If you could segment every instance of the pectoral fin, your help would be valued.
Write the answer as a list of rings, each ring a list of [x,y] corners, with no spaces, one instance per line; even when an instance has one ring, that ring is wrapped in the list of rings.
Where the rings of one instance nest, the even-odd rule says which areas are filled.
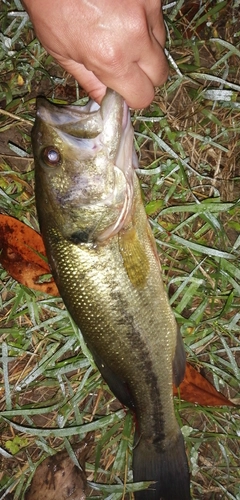
[[[175,355],[173,361],[173,381],[176,387],[178,387],[184,378],[186,365],[186,355],[184,345],[179,327],[177,325],[176,346]]]
[[[149,262],[143,246],[139,239],[135,229],[133,227],[119,232],[119,247],[125,269],[132,284],[137,288],[141,288],[145,285],[149,271]]]

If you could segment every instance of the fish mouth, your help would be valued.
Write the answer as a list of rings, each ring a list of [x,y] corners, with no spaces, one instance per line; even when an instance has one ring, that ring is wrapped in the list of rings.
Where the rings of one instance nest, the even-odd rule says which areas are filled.
[[[76,138],[93,138],[100,134],[102,130],[102,118],[100,112],[100,106],[95,101],[91,100],[84,106],[66,105],[57,105],[52,103],[43,97],[37,97],[37,117],[44,123],[53,128],[63,132],[63,133]]]
[[[86,142],[82,142],[82,150],[92,151],[92,156],[102,147],[108,148],[108,156],[123,173],[128,179],[129,175],[129,155],[132,160],[133,150],[133,132],[129,110],[124,98],[111,89],[107,89],[101,105],[90,99],[87,104],[83,106],[67,105],[58,105],[54,104],[42,97],[37,97],[37,116],[41,121],[59,132],[64,134],[64,140],[67,137],[69,144],[76,144],[75,139],[86,139]]]
[[[129,114],[127,105],[122,97],[111,89],[107,89],[106,93],[102,101],[101,105],[90,99],[87,104],[83,106],[67,105],[58,105],[54,104],[42,97],[37,97],[37,116],[47,124],[75,138],[90,139],[96,137],[104,131],[113,137],[116,137],[116,129],[120,121],[122,121],[121,127],[122,131],[127,127]],[[112,130],[112,134],[110,134],[110,127]],[[122,117],[122,120],[118,119]]]

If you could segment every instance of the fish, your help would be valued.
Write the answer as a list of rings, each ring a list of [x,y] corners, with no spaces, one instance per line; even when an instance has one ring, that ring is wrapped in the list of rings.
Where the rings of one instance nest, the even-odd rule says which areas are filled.
[[[123,98],[113,90],[108,88],[100,106],[91,99],[85,106],[65,105],[56,105],[41,97],[37,101],[36,117],[32,133],[32,142],[35,166],[35,191],[38,219],[50,266],[61,296],[70,314],[80,330],[100,372],[116,398],[133,412],[136,422],[133,449],[133,482],[150,481],[148,488],[134,492],[135,500],[190,500],[190,475],[183,437],[175,416],[172,389],[173,382],[177,387],[184,377],[186,358],[183,342],[163,283],[161,267],[154,237],[145,212],[139,181],[137,175],[138,161],[134,146],[134,132],[128,107]]]

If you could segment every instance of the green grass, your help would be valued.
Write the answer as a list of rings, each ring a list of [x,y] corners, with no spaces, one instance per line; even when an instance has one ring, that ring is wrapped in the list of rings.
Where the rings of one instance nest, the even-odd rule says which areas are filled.
[[[148,109],[133,113],[136,147],[140,160],[139,172],[144,200],[160,254],[165,282],[185,343],[189,361],[201,370],[217,389],[239,404],[240,361],[240,279],[239,260],[240,238],[240,202],[239,79],[240,27],[238,2],[222,2],[203,1],[190,19],[181,9],[186,2],[178,1],[169,7],[165,1],[165,14],[168,30],[167,50],[170,54],[171,72],[167,84],[156,91],[156,98]],[[86,472],[90,484],[89,495],[93,498],[114,499],[131,498],[131,456],[133,425],[131,416],[122,409],[103,382],[84,343],[80,333],[69,317],[60,298],[53,298],[27,289],[16,282],[0,267],[0,334],[2,345],[0,393],[1,397],[0,494],[0,500],[6,491],[15,499],[22,499],[38,465],[44,458],[63,448],[70,450],[74,443],[84,438],[89,431],[94,434],[94,444],[87,457]],[[65,74],[44,51],[36,39],[19,0],[2,2],[0,8],[0,211],[16,217],[34,228],[38,228],[34,202],[33,165],[31,156],[30,133],[35,111],[35,97],[40,94],[66,102],[79,100],[79,91],[72,78]],[[176,399],[176,415],[184,433],[192,474],[192,492],[194,500],[228,499],[240,500],[240,464],[239,460],[240,420],[238,408],[216,408],[194,405]]]

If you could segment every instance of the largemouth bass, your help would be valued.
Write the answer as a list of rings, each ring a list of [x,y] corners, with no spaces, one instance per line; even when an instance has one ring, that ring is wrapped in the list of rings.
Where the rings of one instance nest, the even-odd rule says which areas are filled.
[[[40,226],[52,272],[67,309],[79,327],[100,371],[115,396],[136,414],[136,427],[133,454],[133,481],[154,481],[148,489],[135,493],[135,500],[190,500],[189,473],[183,438],[175,417],[172,392],[172,381],[178,386],[184,376],[185,366],[185,353],[181,337],[163,285],[159,260],[155,244],[142,202],[139,182],[135,172],[137,161],[133,148],[133,131],[128,108],[121,96],[108,89],[100,107],[91,100],[85,107],[65,106],[56,106],[41,98],[37,105],[37,114],[32,136],[35,165],[36,203]]]

